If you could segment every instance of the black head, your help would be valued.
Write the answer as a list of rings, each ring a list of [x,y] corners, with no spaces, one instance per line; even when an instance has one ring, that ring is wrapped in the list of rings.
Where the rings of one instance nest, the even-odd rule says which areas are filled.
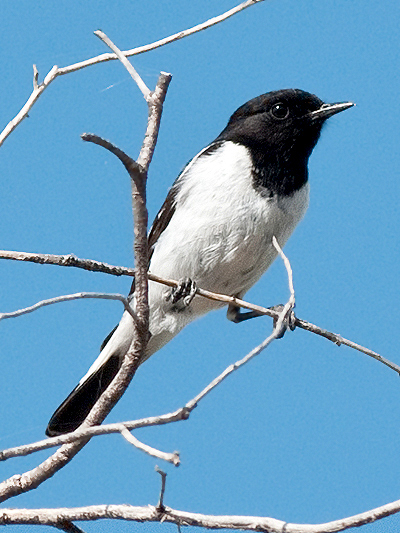
[[[254,175],[257,185],[266,188],[270,191],[285,194],[289,194],[300,188],[307,180],[307,167],[308,159],[319,138],[324,121],[334,114],[351,107],[353,103],[326,104],[314,95],[297,89],[285,89],[264,94],[251,100],[239,108],[231,117],[227,126],[218,137],[217,141],[230,141],[244,145],[250,149],[255,169]]]

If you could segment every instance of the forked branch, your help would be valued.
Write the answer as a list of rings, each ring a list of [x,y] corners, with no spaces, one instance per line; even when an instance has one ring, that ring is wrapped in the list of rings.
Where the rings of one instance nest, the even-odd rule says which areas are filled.
[[[23,252],[0,250],[0,259],[6,259],[32,262],[42,264],[46,264],[64,266],[70,266],[96,272],[101,272],[117,276],[135,276],[135,270],[130,268],[111,265],[94,260],[81,259],[73,255],[60,255],[46,254]],[[400,375],[400,366],[387,359],[376,352],[341,336],[341,335],[322,328],[296,316],[294,326],[323,337],[332,342],[338,346],[344,345],[356,350],[375,359],[393,370]],[[275,310],[251,303],[232,296],[214,293],[198,287],[196,290],[196,294],[209,299],[229,304],[246,309],[256,311],[261,315],[265,315],[276,319],[278,315]],[[178,284],[177,280],[166,279],[148,272],[148,279],[175,288]]]
[[[157,138],[163,103],[170,79],[169,75],[162,73],[149,103],[149,116],[146,134],[139,157],[140,179],[134,180],[131,174],[134,217],[134,231],[135,235],[134,250],[136,268],[135,275],[135,295],[136,305],[133,323],[134,331],[134,338],[119,371],[111,383],[90,412],[82,426],[86,427],[100,424],[120,398],[129,384],[143,356],[146,346],[148,337],[147,266],[147,230],[146,185],[147,169],[152,157]],[[64,445],[50,457],[32,470],[20,475],[13,476],[0,484],[0,503],[9,498],[38,487],[41,483],[53,475],[72,459],[85,445],[89,439],[85,438]],[[133,165],[137,175],[138,166]]]
[[[33,91],[25,104],[15,117],[11,120],[0,134],[0,147],[5,140],[23,120],[27,117],[29,112],[44,91],[57,77],[72,73],[87,67],[104,62],[119,59],[115,53],[107,53],[64,67],[54,66],[45,77],[42,83],[38,83],[39,74],[35,65],[33,67],[34,71],[33,82]],[[209,28],[227,19],[249,7],[263,1],[264,0],[246,0],[234,8],[193,27],[179,32],[150,44],[138,47],[122,52],[125,57],[129,57],[143,53],[163,46]]]

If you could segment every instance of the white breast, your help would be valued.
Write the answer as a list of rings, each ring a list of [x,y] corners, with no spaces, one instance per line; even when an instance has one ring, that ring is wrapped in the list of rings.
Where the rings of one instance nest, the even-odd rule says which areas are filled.
[[[272,243],[272,235],[283,246],[308,207],[308,183],[290,197],[280,199],[276,196],[262,195],[253,187],[252,162],[247,148],[227,141],[222,147],[210,154],[194,160],[186,169],[176,199],[177,208],[168,226],[161,235],[155,247],[150,267],[151,272],[160,276],[178,280],[187,277],[195,281],[200,288],[231,295],[243,294],[257,281],[270,265],[277,255]],[[164,328],[180,329],[195,317],[219,305],[197,296],[186,312],[179,313],[171,310],[165,296],[170,289],[151,282],[150,286],[151,328],[152,334]]]

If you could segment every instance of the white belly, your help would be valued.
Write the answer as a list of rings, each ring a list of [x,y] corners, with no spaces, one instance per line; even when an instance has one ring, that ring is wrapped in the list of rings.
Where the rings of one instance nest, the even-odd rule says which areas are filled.
[[[197,161],[195,177],[188,169],[176,199],[179,206],[155,247],[149,271],[159,276],[173,279],[190,278],[201,288],[230,295],[244,294],[264,273],[278,254],[272,244],[272,236],[276,237],[282,247],[307,209],[309,188],[307,183],[291,196],[280,200],[276,196],[262,195],[254,189],[249,155],[245,147],[228,142],[224,146],[224,153],[218,151]],[[177,333],[189,322],[198,316],[222,305],[197,296],[188,308],[180,312],[172,309],[166,298],[171,289],[150,281],[150,330],[153,336],[149,343],[149,355],[158,349]]]
[[[159,276],[177,280],[190,277],[200,287],[215,292],[231,295],[243,295],[264,273],[278,254],[271,243],[274,235],[282,247],[307,209],[309,188],[307,183],[292,196],[281,199],[269,195],[267,190],[264,195],[253,188],[251,161],[247,149],[227,141],[223,148],[206,157],[202,157],[187,167],[176,200],[179,206],[155,246],[149,270]],[[172,289],[154,282],[149,282],[150,323],[150,338],[144,360],[170,341],[180,330],[199,315],[222,306],[216,302],[196,296],[189,306],[180,310],[172,306],[168,295]],[[100,367],[111,355],[119,354],[123,356],[130,346],[134,333],[131,316],[125,312],[115,333],[81,382]],[[195,165],[196,175],[190,171]]]

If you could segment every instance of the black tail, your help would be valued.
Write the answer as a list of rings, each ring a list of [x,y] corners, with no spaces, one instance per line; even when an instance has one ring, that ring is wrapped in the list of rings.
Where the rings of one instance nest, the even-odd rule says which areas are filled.
[[[46,430],[46,435],[50,437],[66,433],[73,431],[79,427],[87,416],[96,402],[111,382],[117,373],[122,363],[122,359],[119,356],[115,355],[109,358],[97,371],[76,387],[57,409],[52,416]]]

